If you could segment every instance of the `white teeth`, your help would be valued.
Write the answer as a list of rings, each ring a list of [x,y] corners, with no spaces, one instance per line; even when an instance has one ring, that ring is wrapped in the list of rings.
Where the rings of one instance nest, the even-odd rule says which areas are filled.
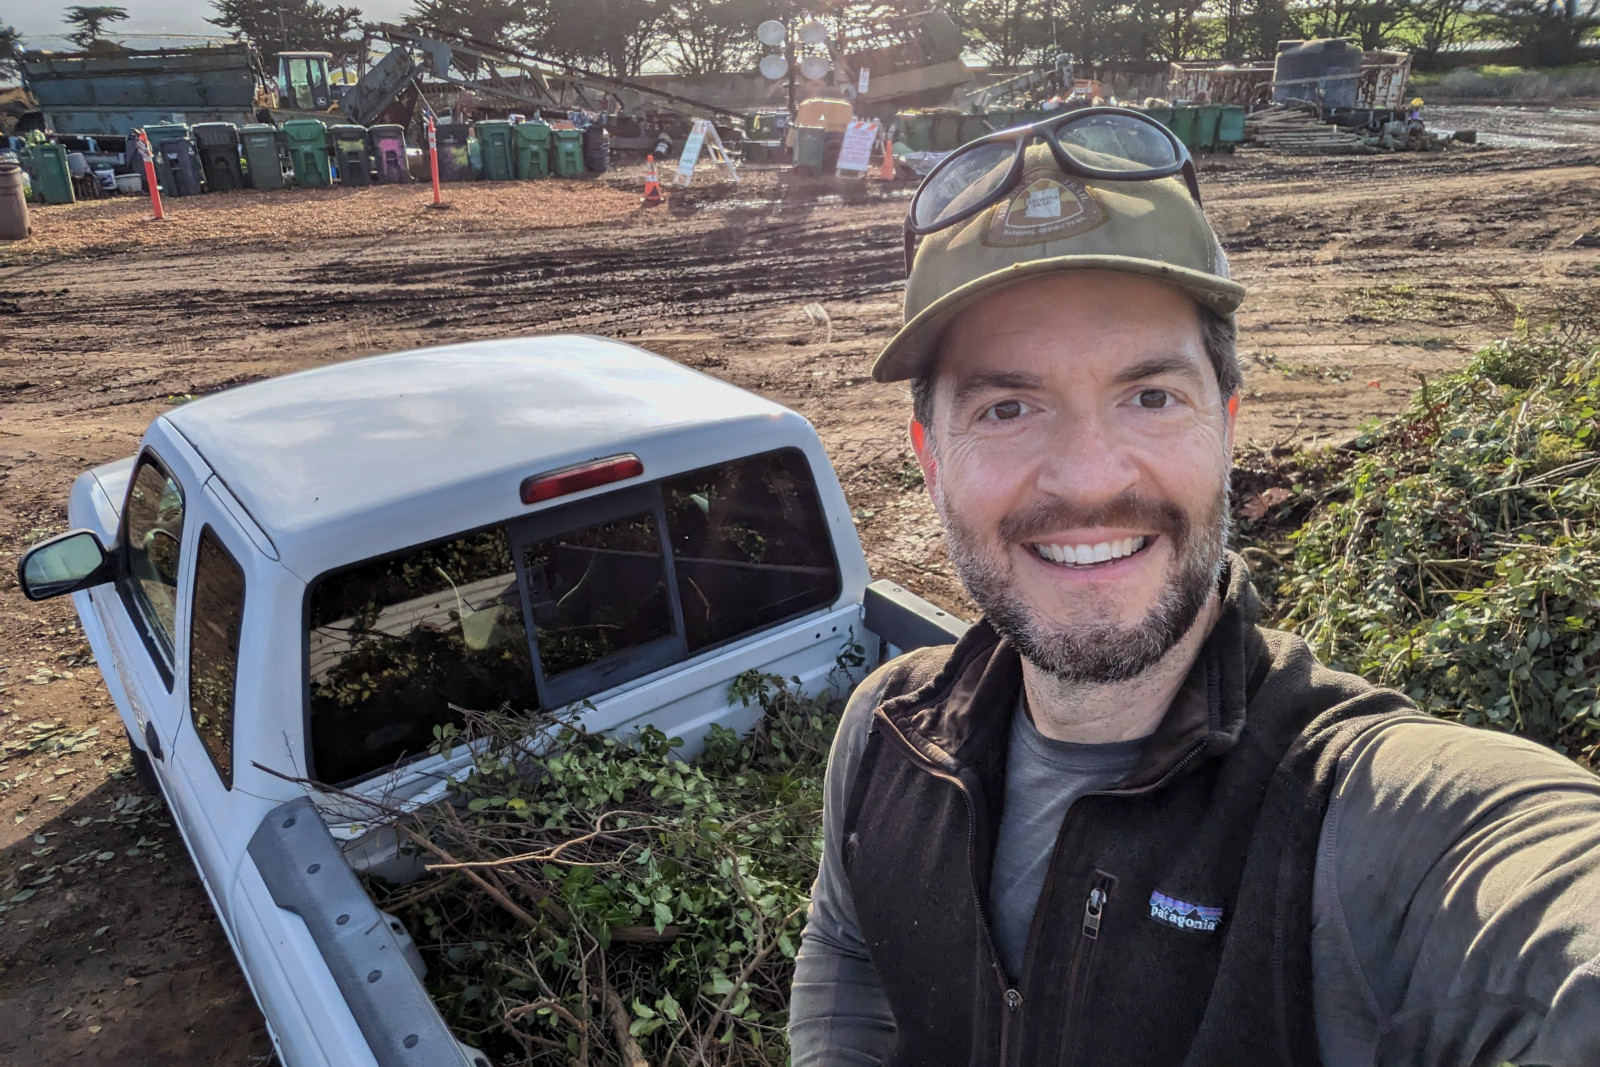
[[[1074,565],[1086,565],[1129,556],[1143,548],[1147,539],[1141,535],[1093,545],[1065,545],[1036,543],[1032,546],[1042,558],[1059,563]]]

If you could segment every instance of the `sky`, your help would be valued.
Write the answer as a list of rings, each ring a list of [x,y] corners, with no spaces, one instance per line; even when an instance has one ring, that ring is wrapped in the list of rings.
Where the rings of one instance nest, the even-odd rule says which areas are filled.
[[[126,21],[110,24],[107,36],[125,41],[132,47],[156,47],[163,41],[133,35],[223,35],[221,30],[204,20],[212,11],[211,4],[205,0],[106,0],[126,9],[130,15]],[[26,0],[0,0],[0,23],[14,26],[23,35],[25,46],[36,48],[64,48],[70,45],[60,36],[66,29],[61,14],[66,8],[89,0],[75,0],[71,3],[31,3]],[[368,21],[398,21],[400,14],[412,6],[409,0],[354,0],[353,6],[359,7]]]

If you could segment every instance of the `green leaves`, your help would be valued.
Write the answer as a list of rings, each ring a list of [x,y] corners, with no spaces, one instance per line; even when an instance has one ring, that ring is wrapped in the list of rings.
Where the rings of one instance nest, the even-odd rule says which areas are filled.
[[[1600,498],[1600,456],[1594,444],[1596,397],[1600,397],[1600,350],[1566,336],[1523,336],[1484,348],[1466,369],[1425,385],[1403,416],[1364,435],[1361,453],[1320,508],[1290,538],[1294,557],[1276,575],[1282,622],[1299,632],[1328,663],[1400,689],[1429,712],[1524,734],[1594,763],[1600,742],[1592,712],[1600,691]]]
[[[530,721],[522,714],[472,715],[459,733],[442,727],[435,740],[472,745],[478,755],[450,807],[422,815],[415,829],[458,861],[498,861],[481,873],[542,924],[535,930],[516,920],[476,882],[443,870],[411,888],[372,886],[379,899],[407,923],[429,963],[431,989],[455,1031],[500,1063],[566,1063],[574,1057],[531,1053],[530,1034],[569,1050],[587,1019],[591,1063],[610,1062],[596,1052],[612,1023],[600,991],[608,983],[626,1007],[627,1029],[652,1063],[695,1063],[702,1038],[708,1062],[783,1063],[789,981],[819,857],[823,772],[842,708],[836,699],[800,697],[786,679],[752,673],[737,680],[728,699],[762,707],[764,718],[748,737],[713,727],[704,754],[692,764],[680,758],[681,742],[647,726],[631,737],[598,736],[552,723],[552,754],[535,759],[527,746]]]

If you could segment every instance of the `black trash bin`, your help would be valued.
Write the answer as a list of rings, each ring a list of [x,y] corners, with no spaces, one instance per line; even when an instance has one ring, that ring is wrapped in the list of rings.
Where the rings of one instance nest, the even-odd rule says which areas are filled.
[[[240,163],[240,135],[236,125],[224,122],[197,123],[191,129],[208,190],[213,193],[243,189],[245,184]]]
[[[340,182],[343,186],[367,186],[372,184],[372,169],[368,145],[368,131],[366,127],[352,124],[337,124],[330,127],[329,134],[333,144]]]
[[[200,194],[201,190],[201,172],[188,127],[183,124],[157,124],[145,127],[145,133],[151,145],[158,180],[165,195],[176,197]]]
[[[582,144],[585,169],[591,173],[604,173],[609,168],[610,134],[601,124],[594,123],[584,127]]]
[[[470,163],[469,140],[471,136],[471,126],[467,124],[447,123],[436,126],[436,136],[438,151],[438,171],[441,182],[474,180],[475,176]]]

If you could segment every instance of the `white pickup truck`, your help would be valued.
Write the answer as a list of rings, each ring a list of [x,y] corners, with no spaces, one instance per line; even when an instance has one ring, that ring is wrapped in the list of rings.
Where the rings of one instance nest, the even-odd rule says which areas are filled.
[[[589,731],[628,731],[651,723],[694,749],[713,723],[746,730],[759,710],[729,701],[729,683],[751,669],[798,678],[804,691],[828,686],[842,647],[861,644],[870,663],[899,649],[953,640],[962,623],[887,582],[871,583],[847,503],[813,427],[784,407],[630,346],[589,336],[554,336],[459,345],[351,361],[228,390],[175,408],[151,423],[137,455],[82,474],[70,492],[70,532],[30,548],[19,563],[19,583],[32,600],[69,593],[128,731],[136,765],[162,791],[287,1067],[487,1066],[488,1059],[454,1038],[423,987],[423,963],[401,923],[377,909],[356,873],[403,869],[394,830],[366,820],[347,795],[381,798],[388,809],[441,802],[472,753],[430,754],[434,731],[464,708],[578,709]]]

